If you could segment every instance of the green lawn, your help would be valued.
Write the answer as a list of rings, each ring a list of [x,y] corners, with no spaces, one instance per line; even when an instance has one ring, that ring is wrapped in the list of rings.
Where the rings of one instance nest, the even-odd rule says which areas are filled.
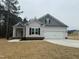
[[[66,47],[58,45],[53,44],[48,42],[42,41],[37,40],[39,41],[24,42],[20,42],[16,43],[7,42],[7,40],[3,39],[4,40],[0,40],[0,59],[79,59],[79,49],[75,48]]]

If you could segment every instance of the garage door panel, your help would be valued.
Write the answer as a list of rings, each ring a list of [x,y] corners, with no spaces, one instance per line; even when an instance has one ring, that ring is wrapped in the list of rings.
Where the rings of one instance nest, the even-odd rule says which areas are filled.
[[[64,32],[47,32],[45,33],[44,34],[45,38],[64,38]]]

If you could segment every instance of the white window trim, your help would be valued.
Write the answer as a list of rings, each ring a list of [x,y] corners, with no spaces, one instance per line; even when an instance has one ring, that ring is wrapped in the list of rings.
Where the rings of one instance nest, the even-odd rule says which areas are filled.
[[[31,28],[31,34],[29,35],[39,35],[41,35],[37,33],[37,34],[36,33],[36,29],[38,29],[40,28]],[[34,29],[34,34],[32,34],[32,29]],[[30,28],[29,29],[30,31]],[[39,31],[40,30],[38,30],[38,31]]]

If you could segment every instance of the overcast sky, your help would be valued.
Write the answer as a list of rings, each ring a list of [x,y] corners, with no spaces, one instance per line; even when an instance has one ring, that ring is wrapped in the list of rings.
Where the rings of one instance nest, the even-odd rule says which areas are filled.
[[[79,29],[79,0],[18,0],[21,7],[21,10],[25,11],[23,12],[25,13],[21,14],[22,18],[27,17],[28,19],[36,17],[38,18],[48,13],[55,17],[70,27],[67,29]]]

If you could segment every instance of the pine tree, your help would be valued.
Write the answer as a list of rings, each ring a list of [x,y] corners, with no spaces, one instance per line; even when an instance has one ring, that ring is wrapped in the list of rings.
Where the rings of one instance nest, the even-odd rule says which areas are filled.
[[[4,3],[4,5],[0,4],[0,14],[3,14],[5,16],[5,19],[4,20],[5,20],[4,26],[3,26],[3,35],[1,35],[5,37],[5,36],[8,35],[8,36],[12,36],[12,30],[13,28],[12,27],[15,24],[22,20],[21,17],[18,17],[18,16],[21,12],[20,12],[20,6],[17,6],[19,4],[17,0],[2,0],[2,3]],[[7,34],[6,34],[7,33]],[[5,35],[6,34],[6,35]]]
[[[17,15],[23,12],[21,11],[20,10],[20,6],[16,6],[20,3],[16,0],[2,0],[2,2],[6,5],[4,7],[6,8],[4,9],[10,13],[15,14],[13,15]]]

